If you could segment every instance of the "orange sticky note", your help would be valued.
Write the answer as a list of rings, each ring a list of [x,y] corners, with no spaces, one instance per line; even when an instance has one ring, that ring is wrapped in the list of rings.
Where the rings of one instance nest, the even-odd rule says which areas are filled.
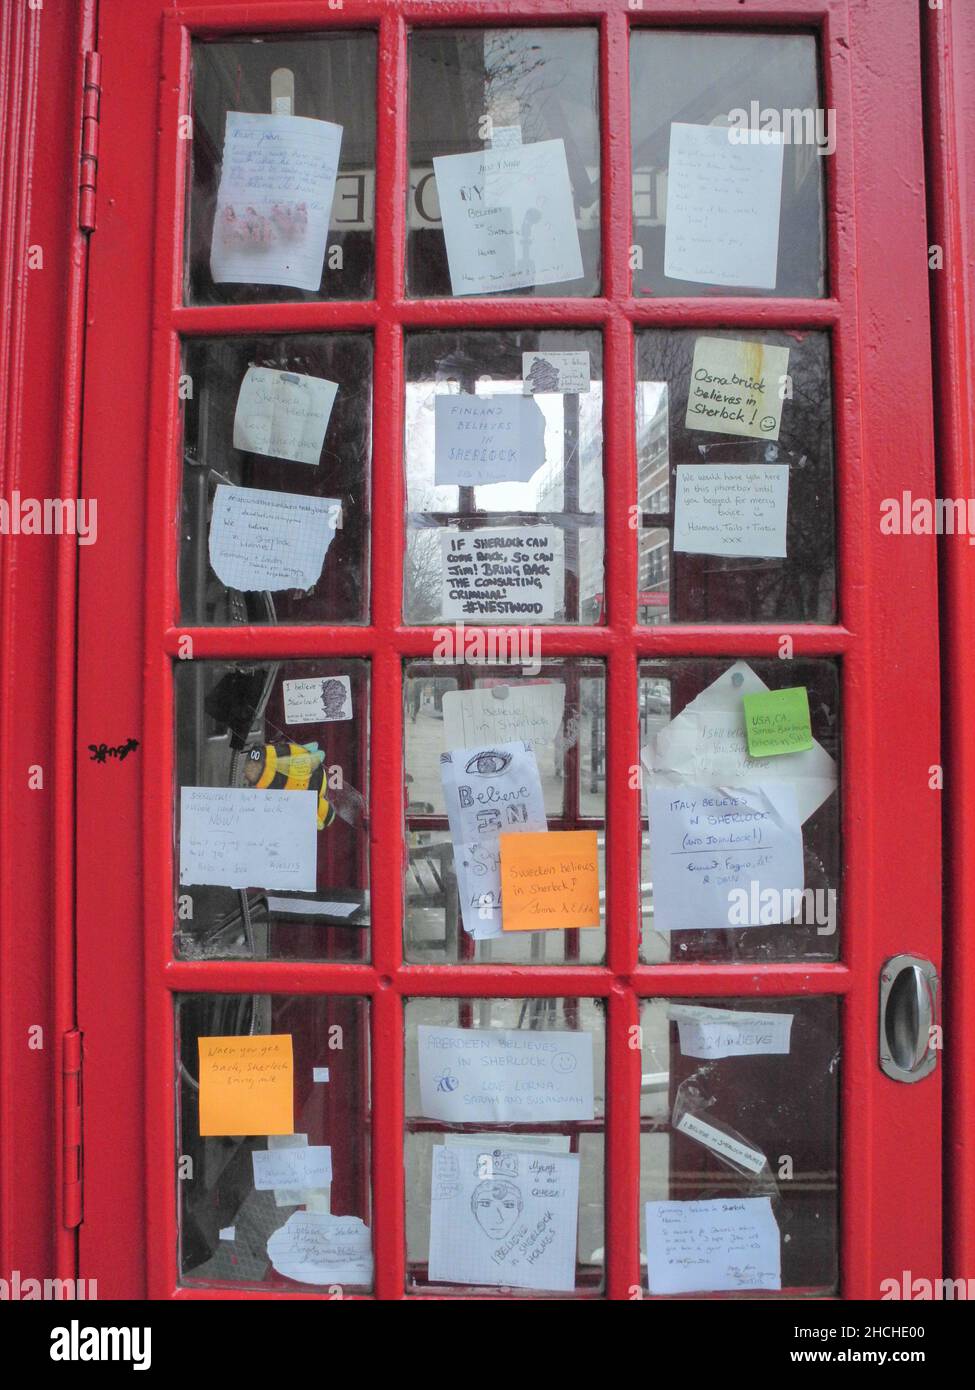
[[[291,1035],[202,1037],[198,1039],[200,1093],[199,1102],[200,1136],[233,1135],[280,1135],[294,1133],[293,1051]]]
[[[600,926],[597,836],[596,831],[557,831],[501,834],[500,840],[502,926],[504,931],[516,931],[596,927]]]

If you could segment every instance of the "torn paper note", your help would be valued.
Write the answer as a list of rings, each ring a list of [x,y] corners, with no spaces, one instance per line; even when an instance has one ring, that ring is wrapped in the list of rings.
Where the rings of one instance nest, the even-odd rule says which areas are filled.
[[[751,1198],[696,1201],[651,1201],[646,1204],[648,1287],[651,1294],[676,1294],[694,1292],[731,1292],[754,1289],[781,1290],[781,1258],[779,1229],[768,1196]]]
[[[294,1125],[293,1050],[291,1034],[198,1037],[199,1079],[199,1131],[201,1136],[292,1135]]]
[[[311,590],[320,578],[325,557],[341,518],[341,503],[335,499],[218,484],[215,492],[209,536],[209,558],[212,569],[225,587],[243,591]]]
[[[180,883],[184,885],[220,885],[232,888],[259,887],[296,890],[315,890],[317,861],[317,793],[313,791],[288,791],[230,788],[181,787],[179,825]]]
[[[324,676],[320,677],[285,680],[283,686],[285,723],[299,724],[344,721],[353,718],[351,687],[349,676]]]
[[[696,338],[685,420],[686,428],[759,439],[778,440],[783,406],[783,387],[788,371],[790,349],[754,341],[703,336]]]
[[[277,1188],[305,1189],[330,1186],[332,1179],[331,1146],[306,1145],[280,1149],[255,1150],[252,1154],[254,1185],[257,1190],[269,1190]]]
[[[506,291],[579,279],[584,273],[564,142],[560,139],[438,157],[433,160],[453,294],[457,296]]]
[[[234,420],[233,447],[240,450],[311,465],[319,464],[326,430],[338,388],[336,383],[325,379],[278,369],[251,366],[247,369],[239,392]]]
[[[353,1216],[336,1216],[325,1212],[300,1211],[292,1213],[284,1225],[268,1237],[267,1253],[276,1272],[301,1284],[371,1286],[373,1275],[371,1233],[360,1218]]]
[[[673,549],[677,552],[717,556],[785,558],[787,554],[787,536],[789,469],[787,464],[701,464],[677,465]]]
[[[480,395],[464,394],[438,394],[435,398],[435,485],[477,486],[503,482],[527,482],[545,463],[545,419],[536,401],[523,395]]]
[[[522,366],[523,388],[525,395],[550,393],[567,394],[581,394],[590,392],[590,363],[588,350],[540,352],[522,352]]]
[[[668,170],[664,269],[666,277],[709,284],[775,289],[776,284],[784,142],[780,132],[763,132],[770,143],[741,145],[733,143],[727,127],[672,123]]]
[[[340,125],[304,117],[231,112],[227,113],[222,164],[211,246],[211,274],[215,283],[271,284],[309,291],[320,289],[330,216],[343,131]]]
[[[744,660],[736,662],[727,669],[645,745],[641,753],[648,786],[680,787],[687,783],[699,786],[741,788],[783,780],[795,786],[800,821],[804,823],[837,788],[837,765],[818,741],[808,752],[753,759],[748,753],[742,695],[769,689]]]
[[[693,1005],[672,1003],[669,1008],[669,1019],[677,1024],[681,1055],[706,1060],[717,1060],[731,1057],[769,1055],[790,1055],[792,1013],[772,1013],[712,1008]]]
[[[421,1110],[424,1117],[452,1122],[523,1123],[590,1119],[594,1118],[592,1034],[582,1032],[517,1029],[464,1029],[418,1025],[418,1043]]]
[[[446,748],[473,748],[491,743],[525,742],[537,755],[543,747],[553,747],[561,732],[565,701],[565,684],[559,681],[524,684],[498,682],[490,686],[464,691],[447,691],[443,697],[443,741]]]
[[[717,789],[688,783],[679,788],[653,787],[649,791],[650,855],[655,930],[662,931],[689,930],[724,930],[780,924],[791,919],[803,906],[804,870],[802,835],[795,789],[787,782],[768,782],[747,787]],[[769,903],[779,904],[779,912],[770,912]],[[766,911],[752,912],[755,905],[764,905]]]
[[[484,619],[490,622],[510,620],[551,619],[555,613],[557,579],[560,587],[564,572],[564,541],[561,531],[554,528],[528,526],[441,533],[443,580],[442,616],[447,619]]]
[[[579,1155],[543,1154],[505,1150],[492,1157],[492,1177],[481,1177],[484,1166],[473,1152],[439,1145],[433,1147],[429,1265],[429,1279],[438,1282],[561,1291],[575,1288],[579,1174]]]

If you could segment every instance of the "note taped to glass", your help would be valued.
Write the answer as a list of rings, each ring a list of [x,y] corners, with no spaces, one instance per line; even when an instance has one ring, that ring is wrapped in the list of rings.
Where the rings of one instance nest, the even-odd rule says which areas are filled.
[[[240,387],[234,419],[233,446],[239,450],[311,465],[318,465],[330,416],[338,389],[337,383],[322,378],[270,368],[253,366],[247,369]]]
[[[198,1037],[199,1071],[199,1112],[201,1136],[278,1135],[294,1133],[293,1056],[292,1035],[278,1035]]]
[[[341,520],[341,502],[335,499],[218,484],[214,497],[208,544],[210,565],[224,586],[245,592],[311,589],[320,578],[326,555]]]
[[[783,406],[782,390],[788,373],[789,349],[755,341],[702,336],[696,339],[685,419],[685,428],[761,439],[778,440]]]
[[[764,757],[809,751],[813,746],[808,696],[806,687],[794,687],[758,693],[744,694],[743,699],[745,725],[749,754],[753,757]]]
[[[501,858],[502,927],[505,932],[598,927],[600,923],[597,836],[595,831],[550,831],[521,834],[501,834]]]

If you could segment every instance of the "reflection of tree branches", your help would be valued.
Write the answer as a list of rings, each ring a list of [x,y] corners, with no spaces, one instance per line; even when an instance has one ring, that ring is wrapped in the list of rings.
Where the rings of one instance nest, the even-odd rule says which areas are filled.
[[[404,586],[407,620],[414,623],[434,622],[440,617],[442,602],[442,558],[439,537],[441,532],[436,528],[420,528],[408,527],[404,560]]]

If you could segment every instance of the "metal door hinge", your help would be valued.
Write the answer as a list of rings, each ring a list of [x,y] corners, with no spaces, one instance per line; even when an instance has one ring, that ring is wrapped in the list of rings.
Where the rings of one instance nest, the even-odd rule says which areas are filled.
[[[100,55],[92,50],[85,54],[81,120],[81,138],[79,180],[79,226],[83,231],[92,232],[95,228],[95,216],[99,138],[100,84]]]
[[[65,1227],[72,1228],[81,1225],[83,1206],[82,1080],[82,1033],[76,1028],[64,1033],[62,1040],[62,1135],[63,1157],[62,1184],[62,1222]]]

